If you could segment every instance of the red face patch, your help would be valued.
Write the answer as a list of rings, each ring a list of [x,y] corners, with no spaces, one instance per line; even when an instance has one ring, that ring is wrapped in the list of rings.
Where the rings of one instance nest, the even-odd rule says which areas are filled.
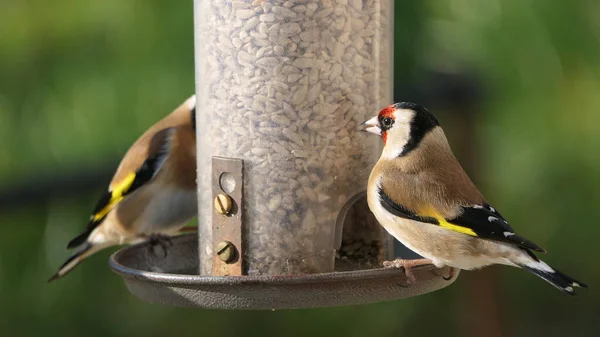
[[[381,110],[379,114],[379,118],[383,118],[388,117],[394,118],[394,117],[393,113],[395,109],[393,104]]]
[[[390,118],[395,119],[394,113],[395,109],[394,105],[391,105],[381,110],[378,116],[379,121],[381,121],[385,118]],[[382,128],[381,134],[384,144],[384,146],[387,140],[387,131],[383,129]]]

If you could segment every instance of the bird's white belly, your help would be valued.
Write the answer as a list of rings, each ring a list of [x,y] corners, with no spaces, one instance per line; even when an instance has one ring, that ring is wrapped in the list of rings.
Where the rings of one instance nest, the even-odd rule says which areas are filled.
[[[448,266],[468,270],[478,269],[493,264],[504,264],[513,265],[503,257],[502,251],[510,252],[513,248],[504,244],[487,241],[460,233],[452,231],[436,225],[409,220],[396,217],[393,222],[386,221],[385,229],[407,247],[425,258],[431,259],[438,268]]]
[[[147,207],[144,215],[141,220],[140,227],[140,232],[147,234],[158,233],[172,234],[184,226],[186,222],[197,216],[197,199],[195,191],[184,191],[180,190],[164,191],[157,193],[155,198],[153,198]]]

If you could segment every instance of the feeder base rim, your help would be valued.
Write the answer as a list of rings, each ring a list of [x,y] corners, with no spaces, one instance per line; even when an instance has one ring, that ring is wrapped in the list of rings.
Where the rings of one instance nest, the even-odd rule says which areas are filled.
[[[166,258],[161,254],[152,255],[148,250],[148,242],[126,247],[114,253],[110,259],[110,265],[114,272],[122,276],[129,291],[135,296],[145,301],[173,306],[233,310],[263,310],[308,308],[363,304],[412,297],[442,289],[453,283],[459,274],[459,270],[455,269],[453,278],[445,281],[444,276],[449,274],[450,267],[438,269],[433,265],[416,266],[411,270],[417,282],[411,283],[402,268],[383,268],[335,272],[305,275],[275,276],[203,276],[177,272],[183,270],[190,272],[198,270],[197,234],[184,234],[173,238]]]

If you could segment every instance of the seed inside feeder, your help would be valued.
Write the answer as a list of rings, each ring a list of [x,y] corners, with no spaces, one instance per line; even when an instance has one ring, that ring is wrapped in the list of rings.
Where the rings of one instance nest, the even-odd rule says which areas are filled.
[[[201,62],[197,64],[198,131],[198,178],[200,204],[211,203],[214,197],[211,193],[211,157],[216,156],[244,159],[244,167],[243,256],[246,274],[277,275],[333,271],[335,254],[335,222],[341,207],[349,198],[365,188],[369,173],[380,152],[380,141],[357,132],[357,125],[381,107],[391,103],[392,85],[390,16],[392,12],[392,0],[323,1],[319,0],[225,1],[204,0],[197,9],[196,45]],[[201,208],[199,217],[201,274],[208,275],[212,269],[213,256],[211,224],[213,211]],[[364,263],[376,263],[381,251],[375,239],[364,234],[361,248],[353,241],[342,245],[339,255],[353,258],[362,254]]]

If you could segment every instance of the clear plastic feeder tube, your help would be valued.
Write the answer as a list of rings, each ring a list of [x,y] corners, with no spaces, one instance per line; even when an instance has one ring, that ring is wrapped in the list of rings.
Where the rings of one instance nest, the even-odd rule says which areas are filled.
[[[381,151],[381,140],[358,131],[356,126],[392,101],[393,0],[283,0],[259,1],[195,0],[195,47],[197,115],[199,229],[199,250],[202,275],[210,275],[214,251],[211,228],[213,197],[211,190],[211,157],[216,156],[244,159],[244,206],[242,210],[245,273],[249,275],[284,275],[328,272],[333,271],[335,254],[335,224],[338,214],[348,199],[365,188],[369,174]]]

